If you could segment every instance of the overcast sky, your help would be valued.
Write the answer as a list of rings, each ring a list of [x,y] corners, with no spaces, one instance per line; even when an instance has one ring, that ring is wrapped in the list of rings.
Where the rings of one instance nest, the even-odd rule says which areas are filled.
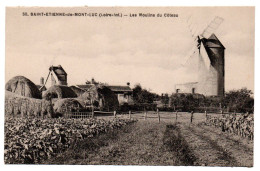
[[[203,29],[216,15],[221,17],[225,20],[215,33],[219,39],[226,48],[225,53],[225,84],[226,90],[236,89],[246,87],[252,90],[254,89],[254,8],[245,7],[191,8],[97,8],[86,8],[81,8],[8,8],[6,11],[6,81],[17,75],[22,75],[32,80],[35,84],[39,84],[40,76],[46,78],[48,74],[48,69],[50,65],[62,65],[65,70],[68,74],[68,85],[81,84],[93,77],[98,81],[108,83],[112,85],[126,85],[126,82],[130,82],[132,86],[139,83],[145,88],[157,93],[174,92],[174,84],[189,81],[196,81],[197,77],[196,70],[196,59],[190,59],[185,66],[181,65],[194,46],[194,43],[188,28],[186,20],[191,15],[193,16],[192,21],[194,28]],[[110,13],[119,12],[127,15],[141,12],[144,13],[171,13],[178,14],[178,18],[144,18],[138,17],[134,18],[126,17],[121,18],[111,17],[102,18],[78,17],[40,17],[22,16],[22,12],[34,12],[97,12]]]

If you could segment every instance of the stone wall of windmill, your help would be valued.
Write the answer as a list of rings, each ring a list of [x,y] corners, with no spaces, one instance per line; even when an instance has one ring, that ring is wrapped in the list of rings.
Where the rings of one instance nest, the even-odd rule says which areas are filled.
[[[203,61],[203,55],[205,55],[209,58],[209,62],[208,67],[204,65],[206,63],[201,62],[199,63],[198,80],[198,92],[207,96],[218,96],[222,97],[224,94],[225,70],[224,59],[225,59],[224,55],[225,53],[224,52],[225,48],[214,34],[213,34],[207,39],[203,38],[202,40],[203,48],[205,48],[206,53],[205,54],[201,53],[199,57],[201,61],[202,59]]]

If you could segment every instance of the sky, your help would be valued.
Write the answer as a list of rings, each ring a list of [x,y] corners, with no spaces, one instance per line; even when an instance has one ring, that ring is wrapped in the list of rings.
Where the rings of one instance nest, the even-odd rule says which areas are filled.
[[[246,87],[254,91],[254,7],[203,7],[139,8],[106,8],[82,7],[80,8],[7,8],[6,13],[6,64],[5,73],[6,81],[17,75],[23,75],[38,85],[42,76],[46,79],[50,65],[61,65],[68,74],[68,85],[83,84],[87,80],[93,79],[113,85],[125,85],[129,81],[132,87],[139,83],[145,88],[156,93],[174,93],[174,85],[179,83],[196,81],[197,75],[196,59],[192,58],[185,62],[195,45],[188,26],[187,19],[192,15],[192,30],[203,30],[215,16],[223,17],[224,21],[214,33],[225,47],[225,91]],[[22,12],[67,12],[123,13],[129,16],[127,17],[106,17],[102,18],[96,17],[40,17],[22,16]],[[162,17],[158,18],[140,17],[129,17],[130,13],[141,13],[169,13],[178,14],[178,17]]]

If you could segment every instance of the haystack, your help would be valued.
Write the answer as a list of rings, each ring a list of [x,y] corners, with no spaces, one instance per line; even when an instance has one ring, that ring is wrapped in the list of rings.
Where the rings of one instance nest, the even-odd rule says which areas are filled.
[[[8,116],[13,116],[32,117],[52,117],[54,113],[53,112],[52,106],[51,102],[46,100],[38,99],[27,97],[22,96],[8,91],[5,91],[5,115]]]
[[[41,99],[41,93],[35,84],[27,78],[23,76],[16,76],[11,79],[6,83],[5,88],[6,90],[22,96],[33,98]]]
[[[119,103],[117,97],[112,90],[107,87],[103,85],[97,85],[93,86],[87,91],[79,97],[79,99],[83,99],[85,101],[86,105],[86,106],[91,105],[92,102],[94,106],[99,108],[101,110],[106,111],[110,111],[117,110],[119,106]]]
[[[46,90],[43,94],[43,98],[46,99],[47,97],[56,98],[60,98],[58,99],[65,98],[73,98],[77,97],[76,93],[69,87],[68,86],[58,85],[54,85],[52,86]]]
[[[79,111],[83,109],[83,106],[75,99],[71,98],[68,98],[64,99],[58,99],[54,104],[54,109],[55,113],[59,113],[70,112]]]

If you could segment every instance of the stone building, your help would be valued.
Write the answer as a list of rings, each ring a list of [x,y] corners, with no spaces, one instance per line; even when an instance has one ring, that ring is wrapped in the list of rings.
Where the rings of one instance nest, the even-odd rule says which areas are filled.
[[[118,99],[119,103],[119,105],[121,105],[126,104],[124,103],[131,105],[129,104],[133,104],[133,91],[130,87],[129,83],[125,86],[119,85],[121,86],[108,85],[107,87],[111,89],[116,95]]]

